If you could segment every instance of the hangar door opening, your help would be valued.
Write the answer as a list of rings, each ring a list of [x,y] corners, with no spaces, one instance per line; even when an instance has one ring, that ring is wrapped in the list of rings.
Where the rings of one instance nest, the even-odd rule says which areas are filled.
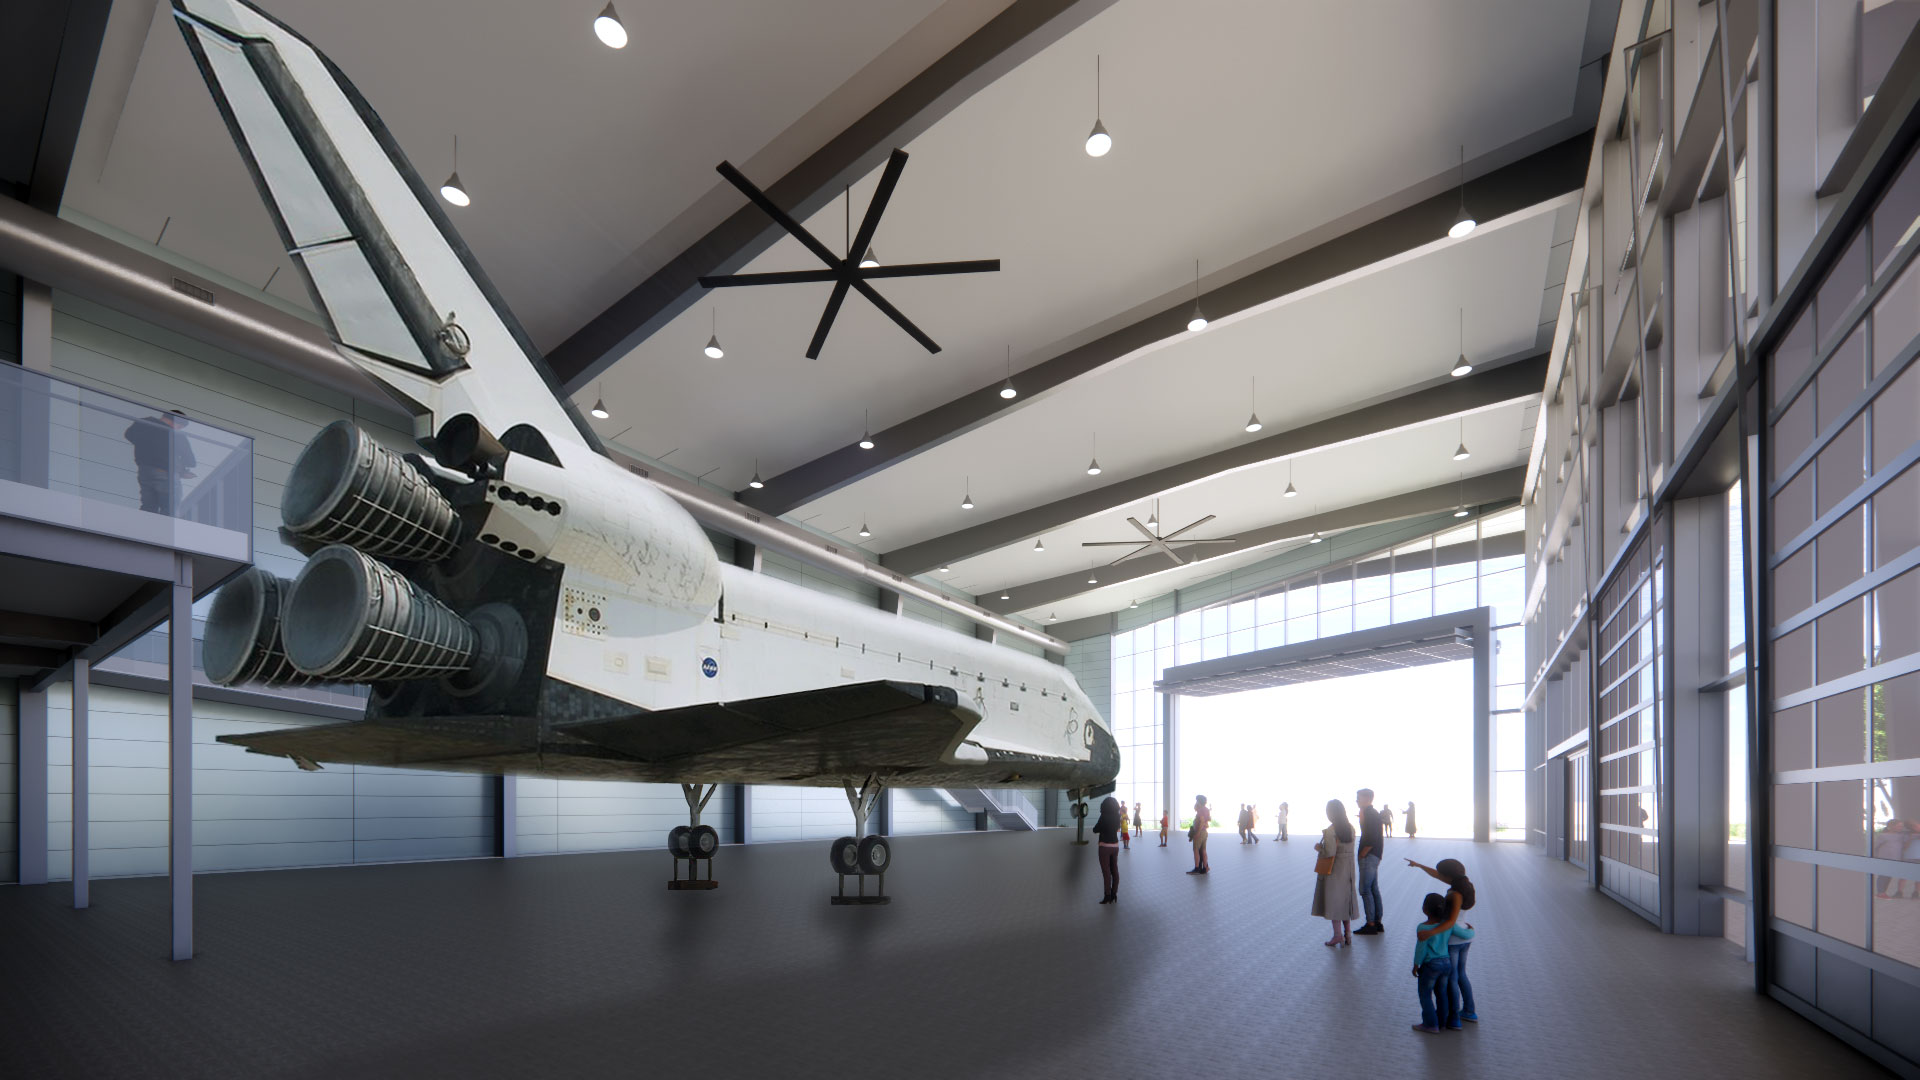
[[[1408,803],[1412,803],[1419,836],[1491,839],[1490,723],[1491,669],[1490,613],[1484,607],[1169,669],[1159,688],[1173,696],[1173,801],[1176,821],[1190,820],[1195,795],[1207,795],[1217,828],[1231,829],[1243,803],[1256,807],[1260,835],[1275,835],[1277,805],[1289,803],[1289,831],[1310,837],[1325,827],[1325,803],[1337,798],[1355,815],[1354,791],[1372,787],[1378,808],[1392,808],[1396,834],[1405,836]]]

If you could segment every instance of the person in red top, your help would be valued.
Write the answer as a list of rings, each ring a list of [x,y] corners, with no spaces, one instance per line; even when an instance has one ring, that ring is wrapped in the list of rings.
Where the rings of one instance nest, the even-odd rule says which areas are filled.
[[[1159,823],[1160,829],[1160,846],[1164,847],[1168,846],[1169,836],[1169,814],[1163,810]]]
[[[1186,873],[1193,874],[1205,874],[1210,872],[1210,865],[1207,858],[1207,842],[1210,813],[1205,795],[1198,795],[1195,804],[1195,814],[1190,834],[1196,867]]]

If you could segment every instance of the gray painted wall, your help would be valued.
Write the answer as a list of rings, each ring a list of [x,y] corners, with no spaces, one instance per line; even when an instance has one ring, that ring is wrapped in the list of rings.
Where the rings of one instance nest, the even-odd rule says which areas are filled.
[[[677,785],[614,781],[564,780],[524,777],[518,782],[517,815],[520,854],[539,854],[655,848],[665,848],[668,831],[688,821],[685,797]],[[733,801],[724,785],[711,799],[702,814],[702,823],[714,827],[725,842],[733,836]]]
[[[17,688],[15,679],[0,679],[0,882],[15,882],[18,877],[18,854],[17,801],[18,785],[17,762]]]

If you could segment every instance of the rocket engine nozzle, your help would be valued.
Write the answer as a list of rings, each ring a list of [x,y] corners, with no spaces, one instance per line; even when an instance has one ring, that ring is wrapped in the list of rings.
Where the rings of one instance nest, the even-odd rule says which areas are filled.
[[[473,665],[481,641],[471,624],[399,572],[347,544],[334,544],[319,551],[306,565],[288,593],[282,630],[287,658],[299,672],[315,678],[354,682],[378,682],[416,679],[464,673]]]
[[[222,587],[213,601],[204,642],[203,665],[208,677],[217,684],[229,686],[244,683],[278,686],[300,685],[314,681],[289,662],[281,639],[283,604],[292,582],[254,567]]]
[[[330,423],[303,450],[290,472],[282,505],[283,523],[296,536],[321,544],[345,544],[375,557],[411,561],[439,561],[455,551],[461,528],[452,505],[405,459],[378,443],[346,420]]]

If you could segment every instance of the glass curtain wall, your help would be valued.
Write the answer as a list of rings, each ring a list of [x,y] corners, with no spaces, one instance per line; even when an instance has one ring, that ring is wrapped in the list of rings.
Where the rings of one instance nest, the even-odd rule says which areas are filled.
[[[1852,984],[1878,986],[1884,978],[1920,988],[1920,465],[1920,264],[1920,168],[1911,157],[1770,355],[1764,367],[1770,438],[1765,471],[1770,527],[1764,565],[1773,591],[1766,643],[1770,658],[1772,923],[1779,960],[1772,970],[1778,986],[1830,1013],[1845,1015]],[[1803,977],[1795,958],[1817,954],[1819,977]]]
[[[1636,547],[1596,608],[1595,648],[1598,731],[1598,767],[1599,883],[1602,889],[1658,922],[1660,914],[1661,743],[1664,737],[1664,547],[1656,541],[1662,531],[1657,521],[1651,535]]]
[[[1493,608],[1496,683],[1494,724],[1496,777],[1494,812],[1500,838],[1523,839],[1526,826],[1524,790],[1524,644],[1520,622],[1524,596],[1523,511],[1516,509],[1489,515],[1394,549],[1286,582],[1257,593],[1180,614],[1112,636],[1112,719],[1123,757],[1115,797],[1149,807],[1157,820],[1165,783],[1165,698],[1152,687],[1168,667],[1347,633],[1355,630],[1484,606]]]

